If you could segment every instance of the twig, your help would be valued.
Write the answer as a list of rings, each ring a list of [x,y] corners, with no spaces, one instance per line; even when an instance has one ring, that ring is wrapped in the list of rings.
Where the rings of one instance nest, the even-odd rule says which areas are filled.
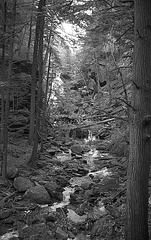
[[[115,42],[118,42],[131,28],[132,30],[132,27],[131,27],[127,29]]]
[[[108,119],[100,121],[96,123],[94,123],[87,125],[85,125],[81,126],[83,125],[79,126],[78,126],[70,129],[86,128],[92,126],[101,124],[107,122],[113,121],[116,119],[114,118],[110,119]]]
[[[130,104],[125,100],[120,98],[115,98],[121,100],[123,102],[135,111],[137,110]]]

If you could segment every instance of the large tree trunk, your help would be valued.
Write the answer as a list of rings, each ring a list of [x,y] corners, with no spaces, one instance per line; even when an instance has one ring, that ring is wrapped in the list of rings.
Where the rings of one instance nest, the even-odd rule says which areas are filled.
[[[130,120],[130,152],[128,168],[127,197],[127,204],[126,227],[126,240],[149,240],[148,227],[148,185],[149,175],[151,156],[151,0],[135,0],[135,38],[134,61],[134,81],[132,97],[132,105],[134,109],[131,113]]]

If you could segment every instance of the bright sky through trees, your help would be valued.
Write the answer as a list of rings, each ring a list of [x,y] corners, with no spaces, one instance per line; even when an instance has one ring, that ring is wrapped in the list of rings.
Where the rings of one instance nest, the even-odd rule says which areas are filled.
[[[59,27],[59,32],[61,32],[61,34],[64,38],[65,40],[66,38],[67,43],[70,48],[71,51],[74,52],[75,52],[81,48],[81,45],[79,40],[79,36],[84,36],[85,34],[85,33],[84,29],[81,28],[76,25],[73,24],[68,22],[63,22],[61,25],[60,29]]]

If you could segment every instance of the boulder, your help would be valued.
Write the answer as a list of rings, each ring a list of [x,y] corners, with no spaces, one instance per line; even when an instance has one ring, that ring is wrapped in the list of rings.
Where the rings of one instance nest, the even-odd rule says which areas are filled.
[[[82,182],[81,184],[81,188],[85,189],[83,190],[88,190],[91,186],[92,184],[93,183],[89,181],[87,182]]]
[[[79,145],[74,145],[71,147],[71,151],[74,155],[75,154],[81,155],[83,152],[83,150],[81,146]]]
[[[19,169],[15,166],[11,166],[10,168],[8,165],[7,170],[7,177],[10,179],[15,179],[13,178],[17,177],[18,173],[19,173]]]
[[[56,238],[59,239],[68,239],[68,234],[59,227],[57,227],[56,234]]]
[[[55,191],[61,187],[54,181],[49,181],[51,182],[46,182],[45,186],[43,186],[47,189],[48,193],[52,194],[50,193],[54,191]]]
[[[47,182],[44,186],[48,192],[51,197],[57,199],[57,200],[61,200],[61,201],[63,200],[63,196],[62,192],[63,190],[56,182],[52,181],[51,182]]]
[[[89,170],[81,167],[78,167],[78,173],[82,175],[83,176],[87,175],[89,172]]]
[[[44,186],[39,185],[37,186],[31,187],[31,188],[27,190],[23,197],[23,199],[27,199],[31,201],[32,202],[39,204],[46,204],[50,203],[51,199],[49,194],[45,188]]]
[[[65,177],[67,176],[60,176],[62,175],[58,176],[57,180],[56,180],[58,184],[62,187],[64,187],[68,185],[69,184],[69,180]]]
[[[14,181],[13,185],[16,190],[20,192],[24,192],[30,188],[34,186],[34,182],[33,184],[30,180],[23,177],[18,177],[14,179]]]

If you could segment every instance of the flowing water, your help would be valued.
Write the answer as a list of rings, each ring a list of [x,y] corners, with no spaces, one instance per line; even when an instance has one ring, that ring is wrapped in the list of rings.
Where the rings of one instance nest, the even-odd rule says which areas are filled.
[[[85,182],[89,182],[93,181],[92,175],[94,177],[98,176],[97,177],[101,180],[102,178],[102,180],[106,177],[112,175],[112,173],[105,167],[98,171],[94,171],[95,167],[95,160],[99,158],[100,159],[109,159],[113,157],[108,154],[109,153],[101,153],[97,150],[93,147],[91,150],[83,155],[83,160],[86,160],[88,165],[89,165],[89,172],[86,176],[78,177],[74,177],[69,180],[70,186],[64,188],[63,195],[63,200],[59,203],[55,202],[52,206],[46,205],[41,205],[41,210],[42,208],[44,209],[48,212],[54,212],[59,208],[63,208],[69,204],[70,202],[70,195],[74,193],[75,189],[75,186],[81,186],[81,184]],[[87,218],[88,216],[85,214],[81,216],[77,214],[73,209],[68,208],[67,217],[69,219],[75,223],[80,223],[84,222]],[[97,206],[94,206],[93,210],[93,214],[96,215],[102,216],[106,214],[106,210],[104,204],[100,201]],[[19,235],[17,231],[10,231],[12,232],[7,233],[0,237],[0,240],[8,240],[10,239],[17,238]],[[58,155],[57,159],[64,162],[65,161],[71,160],[71,156],[69,151],[69,154]],[[76,239],[77,238],[73,239],[76,240]]]

